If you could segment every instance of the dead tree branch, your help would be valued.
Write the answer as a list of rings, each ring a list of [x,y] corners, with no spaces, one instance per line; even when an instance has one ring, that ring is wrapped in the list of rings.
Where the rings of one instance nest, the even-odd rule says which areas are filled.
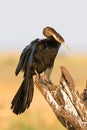
[[[42,76],[39,77],[38,74],[35,79],[35,84],[36,86],[40,91],[43,95],[44,97],[47,101],[55,114],[60,122],[61,122],[63,126],[67,128],[69,130],[87,130],[87,99],[87,84],[86,86],[86,90],[85,88],[81,97],[79,93],[76,89],[75,84],[71,76],[65,67],[61,67],[61,77],[60,82],[58,86],[54,86],[56,85],[50,83]],[[84,96],[85,98],[86,100],[84,100]]]

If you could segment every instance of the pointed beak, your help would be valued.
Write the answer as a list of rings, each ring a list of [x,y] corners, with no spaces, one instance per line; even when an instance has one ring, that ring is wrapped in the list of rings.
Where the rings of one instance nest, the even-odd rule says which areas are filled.
[[[60,43],[64,45],[63,46],[69,51],[72,52],[72,49],[64,42]]]
[[[53,37],[54,37],[57,42],[58,40],[58,43],[63,44],[64,47],[67,48],[68,51],[72,52],[71,48],[66,44],[62,36],[58,33],[56,35],[54,32]]]

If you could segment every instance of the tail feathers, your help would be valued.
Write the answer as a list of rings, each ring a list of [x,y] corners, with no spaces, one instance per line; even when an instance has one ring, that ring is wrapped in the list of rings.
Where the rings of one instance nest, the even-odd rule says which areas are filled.
[[[33,77],[28,77],[24,79],[19,89],[13,99],[11,103],[12,104],[11,109],[13,109],[13,112],[16,114],[20,114],[24,112],[27,108],[29,108],[31,102],[33,97],[34,86],[33,81]]]

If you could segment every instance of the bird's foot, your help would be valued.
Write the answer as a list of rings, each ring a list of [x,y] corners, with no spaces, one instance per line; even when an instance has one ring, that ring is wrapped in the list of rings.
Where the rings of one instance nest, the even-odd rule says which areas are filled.
[[[47,84],[52,84],[51,80],[48,79],[46,75],[41,75],[40,78],[41,81],[46,84],[49,83]]]
[[[37,70],[35,70],[35,74],[39,77],[40,77],[39,72],[38,74]]]
[[[48,84],[52,84],[51,80],[48,79],[46,75],[43,74],[43,75],[38,74],[38,73],[35,69],[35,73],[40,83],[41,82],[45,84],[50,83]]]

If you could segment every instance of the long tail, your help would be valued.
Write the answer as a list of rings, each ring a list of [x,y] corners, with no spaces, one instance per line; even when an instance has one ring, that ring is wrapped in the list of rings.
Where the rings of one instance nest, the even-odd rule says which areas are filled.
[[[33,77],[32,76],[30,77],[26,77],[23,81],[19,89],[13,99],[11,103],[12,104],[11,109],[13,109],[13,112],[16,114],[21,114],[22,113],[29,107],[33,97],[34,90]]]

